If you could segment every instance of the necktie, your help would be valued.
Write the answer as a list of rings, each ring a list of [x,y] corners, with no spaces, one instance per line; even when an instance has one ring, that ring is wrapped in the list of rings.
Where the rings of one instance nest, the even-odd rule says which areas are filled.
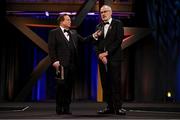
[[[64,32],[65,36],[69,42],[69,36],[70,38],[69,34],[70,36],[70,31],[65,29],[64,28]],[[66,34],[65,35],[65,33],[66,33]]]
[[[64,28],[64,33],[66,33],[67,31],[68,35],[70,31],[65,29]]]
[[[109,22],[104,22],[103,25],[106,26],[104,25],[109,24]]]

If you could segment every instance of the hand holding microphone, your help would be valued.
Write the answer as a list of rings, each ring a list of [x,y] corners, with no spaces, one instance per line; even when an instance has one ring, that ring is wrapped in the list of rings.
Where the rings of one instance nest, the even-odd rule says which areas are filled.
[[[98,40],[98,37],[101,36],[102,32],[100,29],[98,30],[94,33],[93,34],[94,39]]]

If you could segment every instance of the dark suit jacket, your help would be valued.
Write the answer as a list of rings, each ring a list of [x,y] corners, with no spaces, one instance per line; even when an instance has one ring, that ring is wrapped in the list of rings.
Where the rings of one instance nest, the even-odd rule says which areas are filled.
[[[120,20],[112,19],[112,21],[110,25],[107,33],[105,39],[103,34],[99,37],[97,42],[96,45],[96,50],[97,54],[101,53],[105,51],[108,51],[108,61],[114,61],[121,60],[121,45],[124,35],[124,31],[122,22]],[[101,29],[102,31],[103,27],[103,23],[101,23],[97,25],[97,29]]]
[[[68,42],[66,38],[63,33],[63,32],[59,26],[58,28],[54,29],[49,32],[48,44],[49,50],[49,56],[51,60],[52,64],[53,63],[56,61],[60,61],[60,64],[64,66],[64,67],[68,66],[71,58],[70,57],[70,49],[68,45]],[[70,30],[71,35],[74,46],[76,50],[76,56],[78,51],[77,49],[78,47],[78,42],[79,40],[83,41],[84,40],[79,34],[78,35],[76,31]]]

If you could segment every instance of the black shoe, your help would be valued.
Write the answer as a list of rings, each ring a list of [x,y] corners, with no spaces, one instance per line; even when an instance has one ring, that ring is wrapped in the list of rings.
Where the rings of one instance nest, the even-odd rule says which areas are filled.
[[[120,109],[119,109],[115,111],[115,114],[118,115],[126,115],[126,112],[124,110]]]
[[[71,115],[72,113],[69,111],[63,111],[63,114],[67,114]]]
[[[72,114],[70,111],[70,110],[69,106],[65,106],[67,107],[64,107],[63,112],[63,114],[70,114],[68,115]]]
[[[101,109],[96,112],[99,114],[114,114],[115,113],[114,110],[107,108],[103,109]]]
[[[63,114],[62,107],[56,107],[56,114],[58,115],[62,115]]]
[[[120,109],[125,112],[127,111],[127,110],[123,108]]]

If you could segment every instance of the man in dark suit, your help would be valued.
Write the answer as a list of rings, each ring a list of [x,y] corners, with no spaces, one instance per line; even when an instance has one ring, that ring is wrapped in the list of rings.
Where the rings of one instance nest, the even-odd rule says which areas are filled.
[[[57,81],[56,96],[56,113],[60,115],[61,114],[71,114],[70,109],[71,97],[72,91],[72,87],[76,78],[77,78],[77,52],[78,42],[79,40],[84,41],[84,39],[78,34],[75,31],[71,30],[70,31],[71,23],[71,19],[69,15],[65,14],[58,17],[58,19],[59,27],[50,31],[48,40],[49,54],[52,64],[52,65],[55,69],[57,72],[60,68],[60,66],[63,66],[64,72],[64,80],[60,82]]]
[[[107,104],[107,107],[98,111],[99,114],[110,114],[125,115],[125,111],[123,111],[122,106],[121,86],[121,44],[123,39],[124,33],[123,25],[121,21],[120,20],[112,19],[112,11],[111,7],[107,5],[103,5],[100,10],[101,17],[102,21],[103,22],[97,25],[97,29],[99,29],[99,33],[93,35],[94,39],[96,39],[97,40],[96,45],[95,43],[96,47],[97,55],[99,60],[99,64],[100,74],[103,91],[103,96],[104,100]]]

